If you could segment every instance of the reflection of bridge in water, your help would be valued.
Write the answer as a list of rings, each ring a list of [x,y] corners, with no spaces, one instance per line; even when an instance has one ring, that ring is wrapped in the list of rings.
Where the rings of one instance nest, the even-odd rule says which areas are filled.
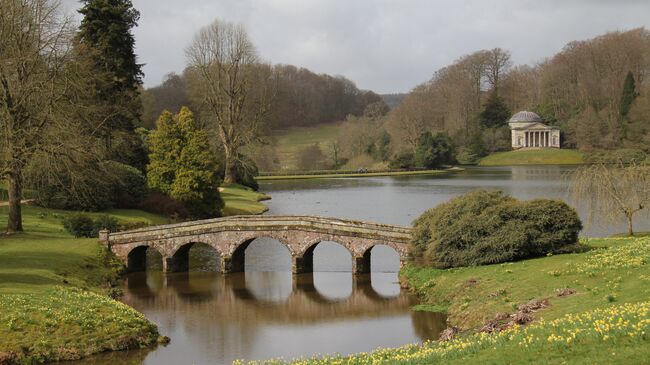
[[[263,359],[281,356],[287,359],[321,353],[370,351],[378,346],[389,347],[436,338],[445,326],[445,315],[410,311],[410,306],[416,303],[415,299],[400,291],[396,273],[372,273],[372,285],[369,275],[322,272],[294,275],[290,272],[252,272],[224,275],[217,273],[194,272],[169,274],[151,271],[129,274],[125,283],[123,301],[140,311],[159,326],[161,333],[171,338],[170,345],[152,350],[105,354],[80,364],[187,364],[229,364],[236,359]]]
[[[127,287],[123,301],[139,309],[144,309],[150,306],[161,307],[184,316],[200,312],[201,317],[209,313],[211,320],[221,321],[223,316],[230,320],[236,317],[241,324],[250,322],[256,325],[263,323],[305,323],[326,322],[334,319],[357,318],[370,318],[378,316],[405,314],[416,301],[414,297],[399,291],[398,284],[388,283],[397,286],[389,295],[383,294],[373,287],[370,280],[370,274],[353,276],[348,273],[321,273],[325,275],[339,275],[336,285],[338,293],[331,295],[319,288],[314,276],[319,274],[301,274],[294,277],[289,273],[277,272],[222,275],[206,273],[181,273],[170,275],[152,272],[130,274],[127,280]],[[349,291],[341,296],[340,289],[347,281]],[[266,284],[271,282],[276,284],[270,287]],[[261,289],[255,289],[256,281]],[[352,280],[344,280],[346,276]]]

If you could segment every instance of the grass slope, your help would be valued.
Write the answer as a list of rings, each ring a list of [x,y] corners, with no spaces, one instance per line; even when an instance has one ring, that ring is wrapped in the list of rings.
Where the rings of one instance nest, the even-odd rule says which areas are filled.
[[[576,150],[562,149],[529,149],[527,150],[522,150],[494,153],[480,160],[479,166],[498,166],[521,165],[538,165],[549,164],[553,165],[572,164],[584,164],[584,155]]]
[[[280,131],[274,134],[276,142],[276,148],[279,160],[282,161],[281,170],[297,170],[296,162],[297,156],[300,149],[318,143],[323,151],[327,151],[329,146],[338,136],[341,123],[330,123],[311,127],[303,127],[295,128],[285,131]]]
[[[98,352],[136,348],[154,343],[159,338],[156,326],[149,322],[139,313],[127,306],[107,297],[106,293],[117,278],[116,263],[112,261],[96,239],[74,239],[62,227],[61,220],[68,212],[25,206],[23,210],[26,233],[7,237],[0,237],[0,363],[65,360],[77,359]],[[109,212],[123,222],[145,221],[151,224],[166,223],[166,218],[138,211],[114,210]],[[0,206],[0,221],[6,222],[8,208]]]
[[[297,360],[294,364],[493,364],[533,363],[552,364],[561,363],[582,364],[605,363],[623,364],[647,362],[650,350],[650,237],[594,239],[586,243],[594,248],[586,253],[559,255],[505,264],[442,270],[409,266],[402,270],[402,277],[422,299],[424,304],[419,309],[445,310],[448,314],[450,325],[460,326],[465,332],[452,341],[412,345],[394,349],[379,349],[374,352],[342,357],[336,356]],[[516,325],[493,335],[474,332],[498,313],[514,313],[519,304],[526,303],[533,299],[548,300],[549,306],[533,313],[534,323],[524,327]],[[558,297],[559,290],[571,288],[576,293]],[[282,364],[285,362],[271,360],[263,364]]]
[[[269,208],[260,201],[271,199],[268,195],[257,192],[247,187],[235,184],[224,184],[220,189],[220,193],[225,205],[222,211],[224,216],[243,215],[257,215],[266,212]]]

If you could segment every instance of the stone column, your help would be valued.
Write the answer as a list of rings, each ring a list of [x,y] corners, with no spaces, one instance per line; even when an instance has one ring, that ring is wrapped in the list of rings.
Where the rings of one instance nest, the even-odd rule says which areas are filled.
[[[352,267],[352,271],[353,275],[364,274],[370,273],[370,259],[369,254],[366,258],[364,254],[364,256],[358,257],[353,257]]]
[[[307,252],[303,257],[293,256],[292,259],[292,270],[293,274],[313,273],[313,255],[314,254],[310,255]]]
[[[524,131],[524,143],[523,147],[527,147],[527,133],[528,132]]]
[[[226,274],[230,273],[243,272],[245,271],[244,261],[235,259],[229,256],[220,256],[220,267],[221,273]]]
[[[100,242],[108,247],[109,245],[109,237],[110,231],[104,229],[99,231],[99,240]]]

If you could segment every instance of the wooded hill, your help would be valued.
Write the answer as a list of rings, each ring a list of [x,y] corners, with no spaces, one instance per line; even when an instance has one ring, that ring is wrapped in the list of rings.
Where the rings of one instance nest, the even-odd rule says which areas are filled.
[[[558,53],[534,65],[513,65],[508,50],[496,49],[478,51],[460,58],[452,64],[435,72],[432,78],[414,88],[401,104],[389,114],[386,126],[400,150],[413,148],[423,131],[445,131],[452,137],[459,154],[483,154],[509,148],[509,131],[503,116],[523,109],[537,112],[547,123],[561,127],[563,147],[584,150],[626,148],[648,149],[650,145],[650,84],[647,79],[650,68],[650,32],[643,28],[609,33],[589,40],[570,42]],[[491,121],[495,110],[501,112],[501,117]]]
[[[289,65],[276,65],[271,67],[274,85],[273,98],[266,122],[266,127],[271,130],[278,130],[299,127],[313,126],[319,124],[340,121],[344,119],[349,115],[361,116],[367,106],[374,103],[384,104],[382,98],[374,92],[361,90],[350,80],[342,76],[333,76],[325,74],[317,74],[307,69]],[[144,111],[142,121],[142,125],[147,128],[152,128],[163,110],[178,112],[182,106],[194,106],[196,100],[189,96],[188,91],[192,87],[188,84],[187,69],[182,75],[172,73],[168,75],[162,84],[142,91],[143,107]]]

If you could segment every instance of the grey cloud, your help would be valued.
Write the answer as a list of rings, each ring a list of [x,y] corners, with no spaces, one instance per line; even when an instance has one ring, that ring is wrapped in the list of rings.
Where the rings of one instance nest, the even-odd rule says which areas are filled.
[[[141,14],[140,26],[135,30],[137,52],[144,67],[146,86],[158,85],[167,72],[181,72],[185,64],[184,50],[197,30],[217,18],[243,23],[247,28],[262,57],[270,62],[302,66],[317,72],[343,75],[355,81],[359,87],[380,92],[404,92],[431,77],[433,72],[465,54],[481,49],[500,47],[510,50],[516,64],[538,62],[560,50],[569,41],[594,37],[608,31],[623,30],[644,26],[649,28],[650,1],[564,0],[537,1],[525,0],[484,1],[480,0],[453,1],[392,0],[132,0]],[[68,10],[79,6],[76,0],[63,0]]]

